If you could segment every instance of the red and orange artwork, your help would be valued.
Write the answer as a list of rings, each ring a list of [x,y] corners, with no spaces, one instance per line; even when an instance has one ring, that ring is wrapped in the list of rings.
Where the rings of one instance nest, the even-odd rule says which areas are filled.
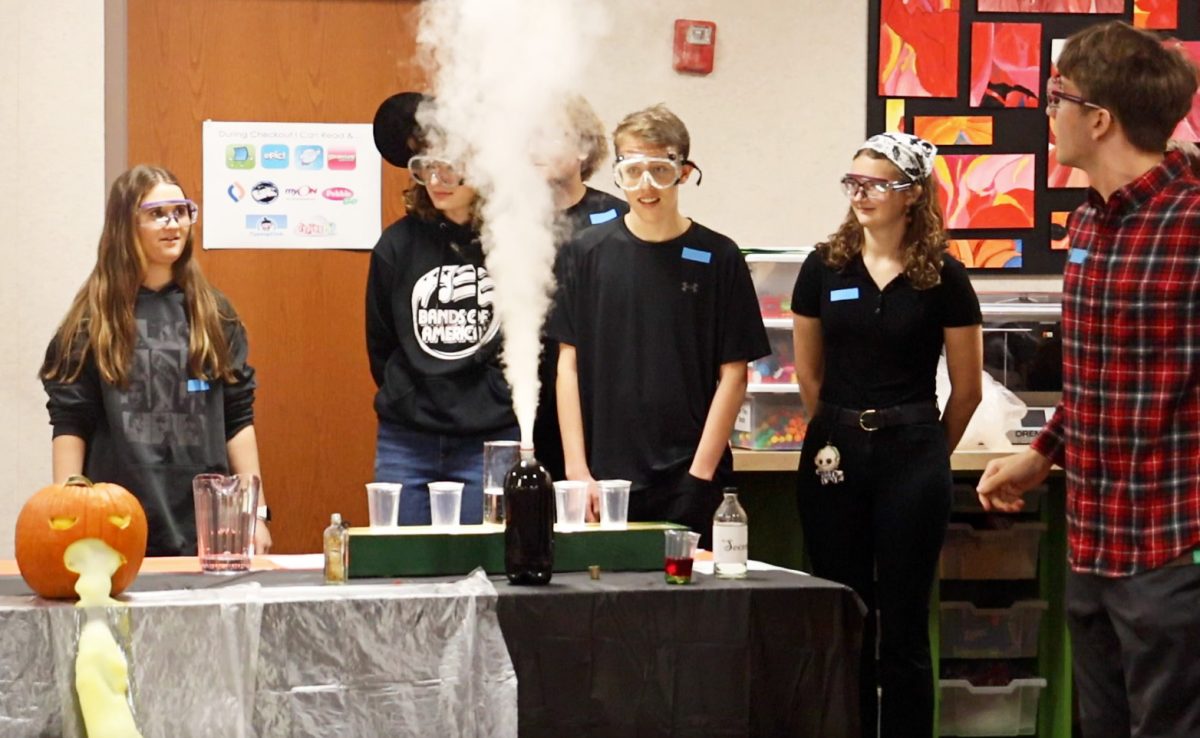
[[[993,119],[989,116],[914,116],[914,134],[936,145],[975,145],[984,146],[993,144]]]
[[[1176,29],[1178,25],[1178,0],[1134,0],[1133,17],[1133,23],[1135,27],[1149,29]]]
[[[1191,109],[1187,115],[1177,126],[1173,133],[1171,138],[1195,142],[1200,141],[1200,94],[1193,97]],[[1192,41],[1181,41],[1173,39],[1164,40],[1164,45],[1181,47],[1195,63],[1200,64],[1200,42]]]
[[[1124,12],[1125,0],[979,0],[977,9],[981,12],[1046,13],[1109,14],[1119,14]]]
[[[1051,250],[1069,250],[1069,234],[1067,228],[1067,220],[1071,211],[1052,211],[1050,214],[1050,246]]]
[[[1056,153],[1057,144],[1054,117],[1048,117],[1049,140],[1047,164],[1047,188],[1085,188],[1090,186],[1090,181],[1085,171],[1061,164]]]
[[[882,0],[880,20],[880,38],[878,94],[882,96],[903,97],[956,97],[958,84],[959,0]]]
[[[948,253],[969,268],[1012,269],[1021,268],[1023,243],[1021,239],[949,239],[948,244]]]
[[[936,158],[934,172],[939,190],[939,196],[947,229],[1014,228],[1029,228],[1033,226],[1034,210],[1034,154],[980,154],[976,155],[941,155]]]
[[[1040,86],[1040,53],[1041,25],[1030,23],[972,23],[972,34],[970,105],[974,107],[1005,107],[1028,108],[1037,106]]]

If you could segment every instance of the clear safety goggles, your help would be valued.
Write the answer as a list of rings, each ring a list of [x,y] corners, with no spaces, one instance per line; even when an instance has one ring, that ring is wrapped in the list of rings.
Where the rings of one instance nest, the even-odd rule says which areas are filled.
[[[628,157],[621,157],[614,164],[614,183],[622,189],[628,191],[640,189],[645,182],[658,189],[666,189],[676,186],[681,180],[685,166],[692,166],[700,175],[697,179],[697,185],[703,174],[693,161],[662,157],[651,157],[636,155]]]
[[[195,223],[198,219],[198,207],[195,202],[187,199],[181,200],[172,200],[145,202],[139,206],[140,215],[143,223],[147,225],[155,225],[160,228],[168,226],[173,218],[179,225],[187,225]]]
[[[847,198],[853,200],[861,193],[871,200],[881,200],[887,197],[890,191],[900,191],[911,188],[914,183],[907,180],[895,181],[879,178],[847,174],[840,181],[842,189]]]
[[[411,157],[408,163],[408,169],[414,181],[421,185],[432,185],[436,176],[436,183],[448,187],[456,187],[462,184],[465,176],[460,172],[457,164],[448,160],[427,156],[419,155]]]

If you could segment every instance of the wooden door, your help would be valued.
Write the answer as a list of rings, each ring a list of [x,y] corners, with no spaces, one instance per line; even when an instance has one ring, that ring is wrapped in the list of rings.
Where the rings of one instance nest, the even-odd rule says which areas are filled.
[[[423,74],[414,61],[417,0],[128,0],[128,111],[129,163],[158,163],[177,173],[188,195],[201,201],[201,128],[203,120],[289,122],[370,122],[379,103],[393,92],[423,88]],[[368,251],[231,250],[199,253],[208,278],[231,299],[248,328],[251,362],[258,371],[256,422],[266,494],[271,502],[276,553],[320,551],[322,530],[335,510],[355,523],[366,524],[365,484],[372,476],[376,422],[372,407],[374,389],[365,352],[364,301]],[[384,163],[382,224],[403,215],[402,194],[408,175]],[[198,235],[203,236],[203,201]]]

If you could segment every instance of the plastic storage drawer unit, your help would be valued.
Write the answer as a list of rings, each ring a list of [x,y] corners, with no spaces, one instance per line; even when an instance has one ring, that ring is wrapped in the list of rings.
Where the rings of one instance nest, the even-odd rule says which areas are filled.
[[[941,578],[977,580],[986,579],[1036,579],[1040,540],[1047,527],[1044,523],[1017,523],[1006,529],[992,530],[976,530],[969,524],[951,523],[948,527],[941,555]]]
[[[1035,734],[1039,698],[1047,683],[1044,678],[1013,679],[1005,686],[974,686],[966,680],[944,679],[939,681],[940,693],[939,736],[1011,736]]]
[[[748,395],[736,419],[731,441],[735,447],[759,450],[769,450],[798,449],[802,446],[806,424],[803,418],[801,397],[793,386],[792,391],[765,391]]]
[[[759,301],[762,317],[767,320],[776,319],[792,319],[792,314],[790,301],[800,269],[812,248],[799,250],[749,254],[745,257]]]
[[[981,609],[968,602],[940,602],[940,650],[942,658],[996,659],[1019,658],[1033,658],[1037,656],[1041,620],[1048,607],[1047,601],[1031,600],[1016,602],[1012,607],[999,609]]]

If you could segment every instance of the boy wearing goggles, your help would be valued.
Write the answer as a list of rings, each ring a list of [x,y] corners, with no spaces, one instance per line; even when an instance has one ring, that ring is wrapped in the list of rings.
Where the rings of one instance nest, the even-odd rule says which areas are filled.
[[[584,480],[619,478],[632,481],[628,519],[679,522],[710,538],[712,517],[733,472],[728,440],[746,389],[746,363],[771,352],[747,266],[734,242],[680,214],[677,187],[700,171],[688,158],[690,139],[684,123],[661,104],[627,116],[615,130],[614,182],[623,189],[630,206],[629,214],[586,231],[564,248],[559,261],[559,287],[548,333],[560,344],[557,385],[559,415],[568,479]]]

